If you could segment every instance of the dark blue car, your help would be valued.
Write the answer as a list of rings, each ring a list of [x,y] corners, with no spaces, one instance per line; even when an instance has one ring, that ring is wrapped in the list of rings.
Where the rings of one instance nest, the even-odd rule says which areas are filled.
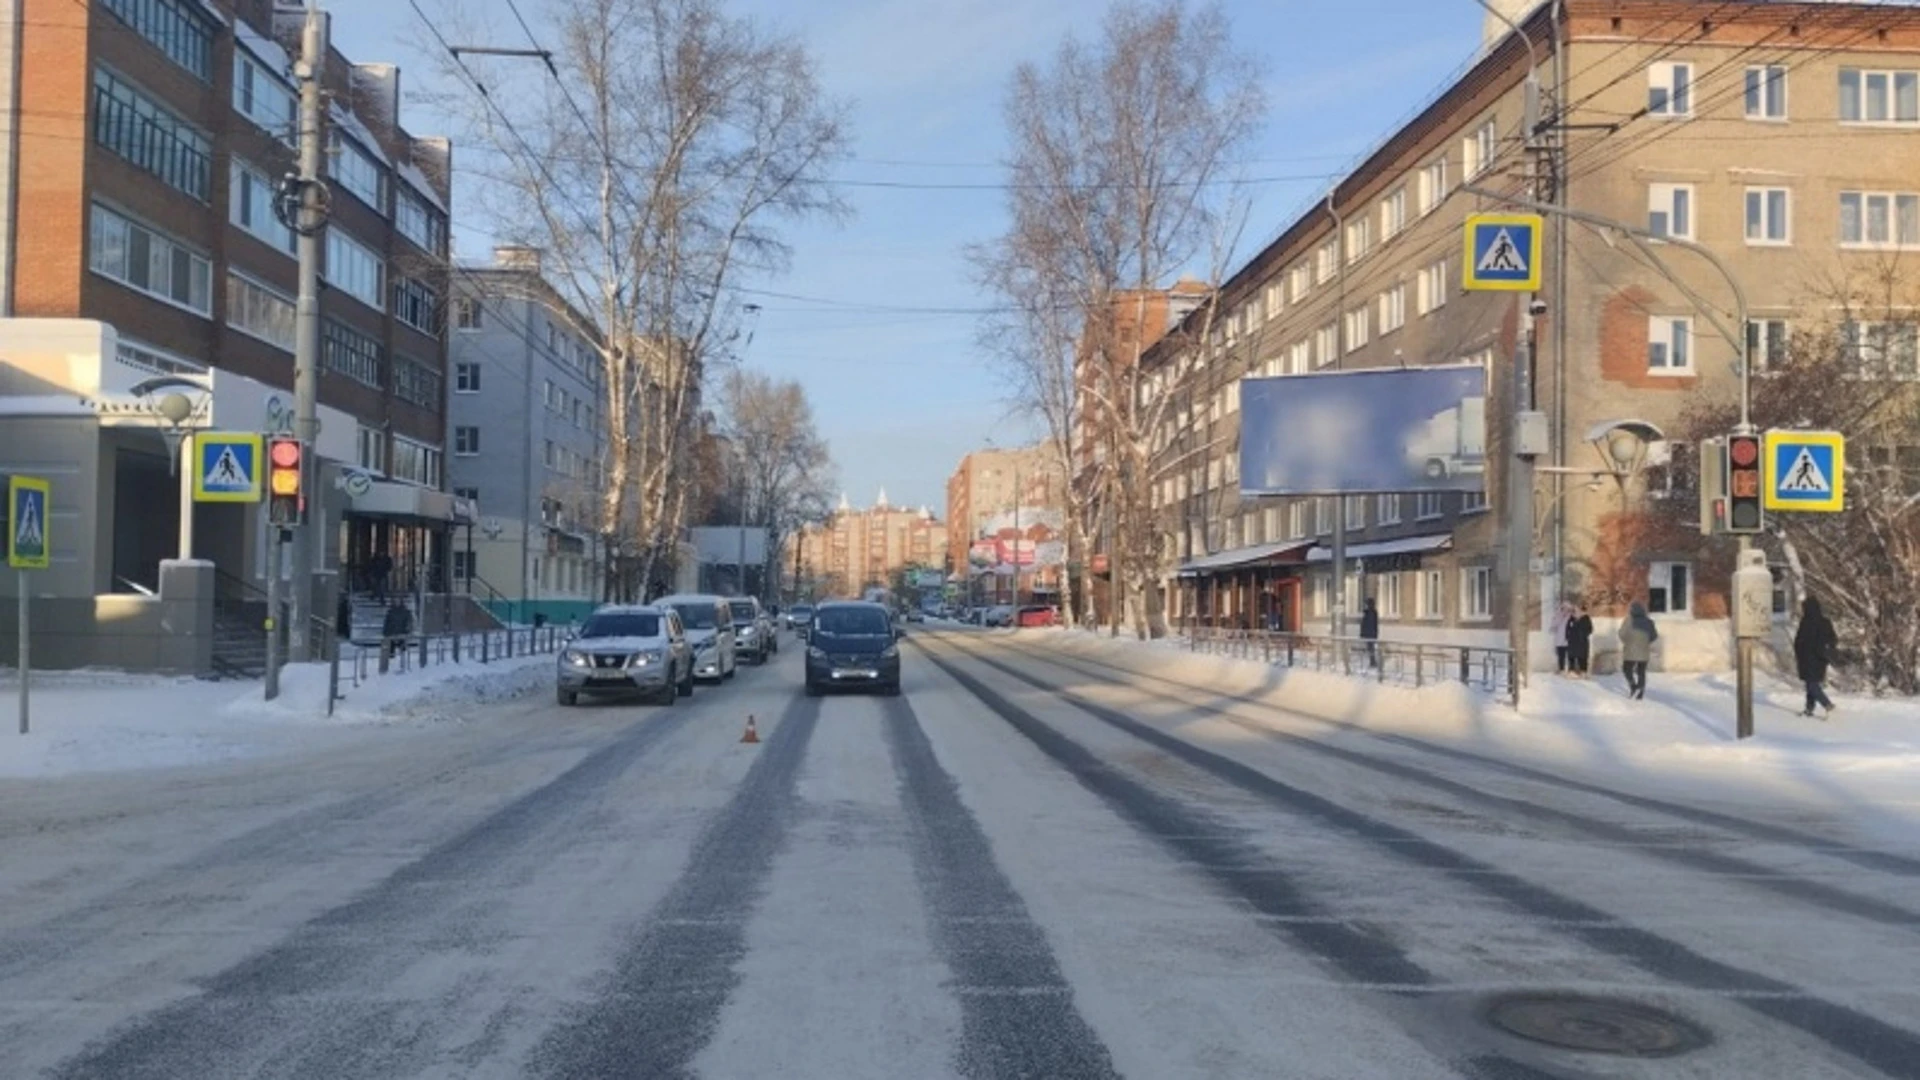
[[[806,693],[815,697],[831,687],[872,687],[890,696],[900,693],[899,634],[886,607],[878,603],[849,601],[823,604],[815,609],[811,622],[805,668]]]

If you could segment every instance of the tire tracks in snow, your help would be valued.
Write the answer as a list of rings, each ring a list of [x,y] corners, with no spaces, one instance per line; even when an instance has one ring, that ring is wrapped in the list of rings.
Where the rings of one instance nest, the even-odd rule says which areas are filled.
[[[1043,932],[994,858],[990,841],[960,797],[957,781],[942,765],[907,698],[889,698],[884,703],[885,735],[913,843],[913,861],[935,948],[956,979],[962,1016],[961,1044],[956,1055],[956,1071],[968,1078],[1039,1077],[1085,1080],[1119,1077],[1106,1047],[1075,1006],[1072,991]]]
[[[1789,1025],[1849,1057],[1893,1077],[1920,1080],[1920,1035],[1776,979],[1711,959],[1679,942],[1623,922],[1599,909],[1471,857],[1438,842],[1287,783],[1267,773],[1208,750],[1041,679],[966,649],[955,649],[973,660],[1055,697],[1092,718],[1144,742],[1240,790],[1288,812],[1299,814],[1355,837],[1393,857],[1439,873],[1526,916],[1542,919],[1549,930],[1675,985],[1721,995],[1770,1019]],[[930,651],[934,661],[1035,742],[1088,783],[1110,768],[1098,757]],[[1128,779],[1106,782],[1117,789],[1127,784],[1148,790]],[[1150,797],[1176,807],[1172,798],[1150,793]]]

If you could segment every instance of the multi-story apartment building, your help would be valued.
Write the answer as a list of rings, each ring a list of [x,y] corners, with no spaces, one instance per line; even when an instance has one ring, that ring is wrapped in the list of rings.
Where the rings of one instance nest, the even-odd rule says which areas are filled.
[[[891,507],[883,490],[872,509],[855,510],[844,495],[837,510],[827,522],[805,528],[788,543],[798,544],[799,592],[822,599],[857,596],[870,587],[889,587],[896,572],[911,566],[937,568],[948,549],[949,529],[926,508],[915,509]]]
[[[1221,286],[1212,323],[1197,315],[1146,362],[1171,373],[1180,345],[1210,325],[1196,374],[1168,391],[1182,395],[1168,425],[1169,459],[1218,445],[1158,479],[1153,493],[1178,562],[1171,590],[1175,617],[1245,625],[1324,626],[1333,603],[1328,548],[1336,514],[1345,516],[1352,573],[1344,588],[1349,612],[1375,597],[1387,636],[1500,640],[1510,587],[1527,586],[1534,627],[1560,598],[1585,600],[1606,616],[1639,599],[1663,620],[1669,665],[1724,663],[1728,541],[1702,542],[1664,497],[1665,468],[1695,409],[1737,398],[1736,351],[1698,304],[1736,325],[1731,286],[1708,262],[1656,240],[1645,252],[1606,230],[1549,221],[1534,402],[1551,421],[1552,453],[1541,464],[1602,467],[1587,433],[1629,419],[1653,435],[1648,468],[1624,486],[1538,479],[1534,561],[1509,568],[1501,558],[1513,366],[1525,294],[1462,292],[1462,227],[1468,213],[1513,208],[1460,187],[1555,194],[1570,209],[1707,245],[1744,288],[1756,377],[1790,340],[1833,329],[1863,356],[1915,374],[1914,327],[1847,296],[1920,241],[1920,10],[1854,3],[1725,4],[1691,0],[1566,0],[1565,4],[1511,5],[1532,48],[1503,28],[1478,61]],[[1489,468],[1485,493],[1243,499],[1238,494],[1239,378],[1464,361],[1488,370]],[[1546,91],[1545,125],[1530,137],[1521,124],[1530,54]]]
[[[1010,449],[982,449],[965,455],[947,482],[947,512],[946,569],[963,573],[968,565],[971,545],[988,537],[988,527],[1000,518],[1010,518],[1016,507],[1028,511],[1031,524],[1051,513],[1056,531],[1061,527],[1058,520],[1064,495],[1063,473],[1057,454],[1046,444]]]
[[[188,553],[215,561],[223,587],[257,588],[266,573],[265,523],[257,507],[194,505],[175,494],[189,477],[172,477],[151,396],[138,396],[142,379],[181,376],[198,405],[192,427],[268,433],[290,429],[296,281],[293,234],[274,214],[276,188],[295,163],[297,101],[288,50],[305,16],[262,0],[17,0],[13,17],[16,78],[8,122],[14,136],[4,300],[10,338],[33,338],[39,325],[74,340],[72,326],[33,320],[84,320],[94,345],[16,376],[42,389],[78,392],[96,412],[96,434],[74,445],[76,466],[60,502],[80,512],[56,590],[77,597],[151,586],[159,559]],[[358,64],[330,49],[321,76],[331,102],[327,125],[331,218],[324,237],[319,453],[328,463],[311,505],[320,522],[322,583],[341,571],[351,578],[377,549],[396,561],[395,585],[428,580],[445,567],[455,502],[443,492],[445,338],[439,302],[447,252],[450,150],[445,140],[414,137],[400,125],[400,72],[390,64]],[[349,489],[332,486],[342,467],[360,477]]]
[[[453,576],[502,616],[530,622],[537,613],[558,621],[585,615],[605,592],[606,565],[596,526],[604,444],[601,367],[597,348],[580,332],[591,325],[542,277],[540,252],[526,247],[497,247],[492,265],[457,268],[452,280],[450,361],[452,373],[447,422],[451,435],[449,482],[455,495],[473,501],[480,512],[470,551],[455,551]]]

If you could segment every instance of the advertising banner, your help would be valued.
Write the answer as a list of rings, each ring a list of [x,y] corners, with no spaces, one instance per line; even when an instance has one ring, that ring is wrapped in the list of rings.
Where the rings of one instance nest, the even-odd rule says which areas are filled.
[[[1446,491],[1482,492],[1486,468],[1486,371],[1478,365],[1449,365],[1245,379],[1241,381],[1241,494],[1246,495],[1328,495],[1348,493]]]

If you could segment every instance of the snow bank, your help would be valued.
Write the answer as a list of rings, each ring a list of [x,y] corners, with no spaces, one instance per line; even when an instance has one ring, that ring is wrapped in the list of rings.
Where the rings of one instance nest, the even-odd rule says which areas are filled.
[[[294,751],[339,739],[343,732],[385,725],[434,723],[461,719],[476,705],[505,701],[551,685],[552,656],[527,656],[485,665],[474,662],[437,665],[344,685],[333,716],[326,716],[327,665],[294,664],[283,668],[280,699],[264,701],[262,684],[206,681],[105,671],[35,672],[31,686],[32,730],[26,737],[15,734],[12,715],[19,684],[10,674],[0,681],[0,711],[8,714],[0,739],[0,777],[30,777],[182,766]]]

